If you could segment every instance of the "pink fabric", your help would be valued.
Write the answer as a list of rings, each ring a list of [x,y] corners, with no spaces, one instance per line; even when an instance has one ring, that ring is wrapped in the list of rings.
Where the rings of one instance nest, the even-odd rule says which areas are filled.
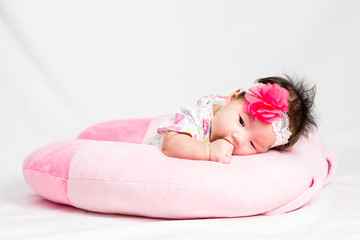
[[[126,214],[179,219],[186,218],[230,217],[260,214],[284,204],[297,197],[311,185],[313,179],[305,174],[306,169],[293,169],[288,165],[279,168],[279,164],[285,160],[276,158],[280,154],[275,152],[268,157],[266,164],[254,156],[243,159],[236,156],[231,165],[226,165],[208,161],[196,161],[175,159],[164,156],[158,149],[151,146],[120,143],[89,142],[78,153],[73,160],[69,178],[69,198],[74,206],[98,212]],[[260,162],[264,167],[258,168]],[[86,170],[83,166],[89,166]]]
[[[116,120],[97,124],[86,129],[78,136],[78,139],[87,139],[109,141],[114,141],[134,143],[142,143],[145,136],[147,130],[153,119],[151,118],[147,118],[143,119],[134,119]]]
[[[31,154],[24,162],[24,175],[29,185],[42,196],[50,200],[67,204],[84,209],[98,212],[127,214],[161,218],[172,218],[177,219],[246,216],[260,214],[272,215],[292,211],[305,205],[319,193],[324,185],[330,181],[336,168],[336,155],[326,149],[318,135],[314,134],[308,140],[304,139],[295,145],[292,152],[284,153],[272,151],[262,154],[246,156],[233,156],[232,163],[228,165],[209,161],[199,161],[171,158],[162,154],[158,148],[149,145],[120,142],[81,140],[49,145]],[[136,139],[140,140],[140,136],[151,135],[144,127],[142,134],[135,132],[136,138],[128,135],[129,139]],[[120,133],[127,125],[119,119],[117,126]],[[103,124],[101,134],[114,127],[113,121],[108,128]],[[148,121],[148,127],[155,129],[155,125]],[[93,136],[98,136],[95,131]],[[87,131],[93,131],[90,127]]]
[[[46,199],[60,203],[71,205],[67,195],[68,179],[70,164],[74,155],[81,148],[85,141],[69,141],[67,142],[54,143],[46,146],[35,151],[26,158],[23,165],[23,173],[26,181],[33,189],[33,190]]]

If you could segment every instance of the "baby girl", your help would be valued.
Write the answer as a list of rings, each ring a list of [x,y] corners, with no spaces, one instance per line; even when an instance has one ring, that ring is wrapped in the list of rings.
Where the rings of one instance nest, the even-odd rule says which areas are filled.
[[[316,125],[312,108],[315,95],[315,87],[307,88],[304,82],[291,80],[288,76],[284,77],[270,77],[257,80],[257,84],[246,92],[240,88],[226,97],[214,95],[206,96],[198,100],[196,108],[181,107],[174,116],[166,118],[159,123],[157,134],[150,140],[149,144],[161,146],[162,152],[166,155],[172,157],[199,160],[208,160],[226,163],[230,163],[232,155],[247,155],[266,152],[270,149],[285,151],[291,151],[292,147],[302,135],[306,136]]]

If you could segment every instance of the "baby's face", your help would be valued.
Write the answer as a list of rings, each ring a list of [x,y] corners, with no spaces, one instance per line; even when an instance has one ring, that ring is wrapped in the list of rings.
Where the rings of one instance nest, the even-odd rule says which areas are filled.
[[[243,111],[243,104],[247,101],[244,99],[235,99],[231,98],[226,100],[224,104],[215,114],[212,123],[210,140],[213,141],[219,139],[224,139],[234,145],[233,155],[247,155],[266,152],[275,142],[276,137],[271,124],[266,124],[257,120],[254,122],[250,114]]]

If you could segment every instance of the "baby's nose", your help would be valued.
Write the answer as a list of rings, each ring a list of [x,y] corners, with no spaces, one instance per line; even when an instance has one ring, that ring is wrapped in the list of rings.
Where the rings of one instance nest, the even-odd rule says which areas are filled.
[[[234,144],[236,144],[238,146],[242,145],[243,141],[244,141],[243,137],[241,133],[233,133],[231,134]]]

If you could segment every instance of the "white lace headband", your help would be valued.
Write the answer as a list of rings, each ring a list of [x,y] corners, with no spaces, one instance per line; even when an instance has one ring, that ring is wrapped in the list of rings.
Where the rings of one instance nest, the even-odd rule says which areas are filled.
[[[272,124],[273,130],[276,136],[276,138],[275,143],[269,148],[271,148],[282,145],[287,144],[291,134],[289,127],[290,123],[287,113],[283,112],[281,114],[281,118],[277,120],[275,120]]]

